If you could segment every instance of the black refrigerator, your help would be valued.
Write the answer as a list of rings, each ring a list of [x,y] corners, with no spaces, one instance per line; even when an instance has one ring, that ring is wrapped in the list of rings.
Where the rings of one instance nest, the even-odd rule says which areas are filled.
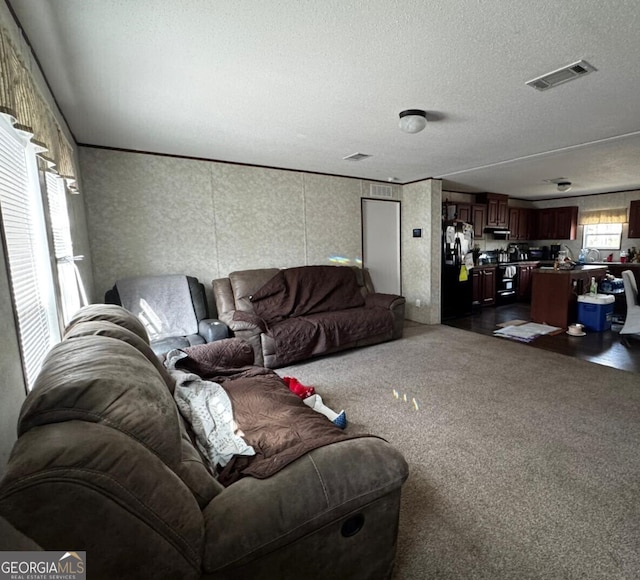
[[[473,225],[457,220],[443,221],[442,236],[441,303],[441,320],[448,320],[472,314],[472,301],[473,293],[472,270],[467,268],[472,262],[473,240]]]

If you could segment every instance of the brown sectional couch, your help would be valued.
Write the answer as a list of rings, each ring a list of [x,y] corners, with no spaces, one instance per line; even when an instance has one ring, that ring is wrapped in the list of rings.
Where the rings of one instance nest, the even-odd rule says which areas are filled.
[[[409,472],[402,454],[380,438],[369,436],[347,439],[309,451],[265,480],[247,476],[224,488],[202,460],[172,395],[176,383],[150,348],[144,327],[131,313],[116,305],[92,305],[81,310],[66,330],[64,340],[52,348],[19,416],[17,440],[0,487],[0,530],[11,532],[0,543],[4,549],[86,550],[88,579],[237,579],[390,578],[394,562],[401,487]],[[244,367],[265,374],[268,368]],[[291,394],[308,413],[313,411]],[[226,341],[217,341],[209,347],[215,349]],[[261,392],[260,382],[255,385],[256,396]]]
[[[226,278],[213,280],[213,288],[219,319],[227,325],[235,336],[248,341],[254,349],[255,363],[274,368],[313,357],[350,348],[374,344],[402,337],[403,332],[405,300],[402,296],[375,293],[368,270],[343,266],[303,266],[289,269],[268,268],[233,272]]]

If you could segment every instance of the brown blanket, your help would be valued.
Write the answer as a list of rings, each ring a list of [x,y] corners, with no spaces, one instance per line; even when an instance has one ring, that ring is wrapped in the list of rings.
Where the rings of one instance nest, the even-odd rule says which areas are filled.
[[[273,326],[269,333],[276,343],[277,362],[279,366],[337,350],[344,345],[349,345],[368,338],[385,334],[391,334],[393,330],[393,315],[391,311],[378,308],[358,308],[318,314],[287,319]]]
[[[343,266],[304,266],[281,270],[255,293],[250,297],[254,310],[258,316],[270,324],[289,318],[316,313],[341,310],[363,306],[365,301],[357,283],[356,274],[352,268]]]
[[[245,441],[255,449],[256,456],[235,456],[218,475],[218,479],[225,487],[247,475],[262,479],[270,476],[311,450],[339,441],[369,435],[365,434],[349,434],[335,426],[323,415],[311,409],[298,396],[291,392],[284,382],[274,371],[262,367],[248,366],[237,368],[220,368],[211,363],[216,358],[202,348],[191,347],[183,350],[189,355],[177,364],[177,368],[191,372],[199,371],[202,378],[220,383],[231,399],[235,421],[243,432]]]
[[[353,268],[341,266],[304,266],[281,270],[255,293],[251,298],[255,313],[264,323],[263,327],[275,342],[278,367],[283,365],[340,349],[343,345],[350,345],[369,338],[393,333],[394,315],[389,309],[390,303],[398,297],[390,295],[374,295],[376,299],[363,296],[357,282],[356,273]]]

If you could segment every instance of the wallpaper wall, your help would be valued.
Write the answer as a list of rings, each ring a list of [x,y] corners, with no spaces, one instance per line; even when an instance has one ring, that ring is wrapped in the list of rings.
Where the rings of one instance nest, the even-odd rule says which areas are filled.
[[[441,266],[440,251],[441,209],[442,197],[441,182],[434,179],[403,186],[402,193],[402,264],[403,294],[407,300],[406,309],[406,319],[427,324],[435,324],[440,322],[440,284]],[[422,229],[422,237],[413,237],[413,229]]]
[[[361,264],[361,221],[360,198],[369,196],[369,183],[362,180],[229,164],[85,147],[80,147],[80,160],[94,268],[96,298],[99,302],[116,279],[129,276],[168,273],[184,273],[198,277],[206,286],[211,304],[210,282],[235,270],[268,267],[289,267],[307,264]],[[401,186],[393,186],[393,198],[401,199]]]

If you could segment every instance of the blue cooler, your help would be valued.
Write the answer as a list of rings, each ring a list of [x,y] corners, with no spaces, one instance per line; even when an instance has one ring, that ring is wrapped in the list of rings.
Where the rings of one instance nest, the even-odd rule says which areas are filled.
[[[587,294],[578,297],[578,322],[584,325],[586,330],[601,332],[610,329],[614,307],[615,298],[613,295],[601,294]]]

